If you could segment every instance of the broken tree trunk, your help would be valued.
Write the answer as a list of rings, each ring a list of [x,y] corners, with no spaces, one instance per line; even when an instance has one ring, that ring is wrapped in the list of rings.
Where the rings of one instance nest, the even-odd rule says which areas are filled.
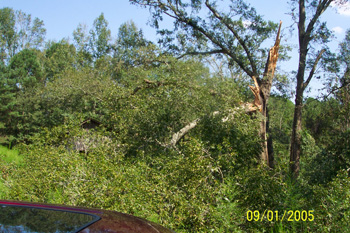
[[[280,41],[280,34],[282,22],[281,21],[279,27],[274,46],[270,49],[267,61],[265,66],[265,70],[262,79],[257,79],[254,77],[252,77],[254,81],[255,85],[255,92],[252,93],[259,93],[259,98],[261,109],[260,111],[263,116],[263,119],[260,124],[260,129],[259,133],[262,140],[262,151],[260,157],[261,157],[261,161],[270,167],[274,167],[273,161],[272,140],[268,140],[267,135],[268,118],[267,111],[267,105],[272,85],[273,78],[277,63],[278,57],[278,53]],[[271,143],[269,146],[268,143]]]

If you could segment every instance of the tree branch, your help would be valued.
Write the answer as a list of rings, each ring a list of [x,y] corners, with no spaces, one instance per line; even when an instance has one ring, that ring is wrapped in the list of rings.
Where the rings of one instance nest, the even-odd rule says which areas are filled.
[[[228,24],[222,16],[220,16],[218,12],[210,5],[208,0],[206,0],[205,4],[208,8],[213,14],[216,18],[220,20],[232,33],[238,41],[242,46],[252,67],[252,71],[253,75],[257,75],[257,71],[256,66],[249,50],[244,41],[239,35],[237,31],[230,25]]]
[[[164,9],[165,8],[169,9],[175,15],[173,15],[168,12],[164,10],[163,13],[169,16],[170,17],[175,19],[189,26],[193,29],[196,30],[202,34],[208,39],[215,45],[219,47],[223,54],[225,54],[231,57],[245,73],[251,77],[255,74],[256,74],[255,65],[251,66],[254,67],[253,71],[249,70],[240,59],[221,43],[217,40],[215,36],[213,35],[207,30],[195,23],[191,18],[187,17],[182,14],[168,1],[168,4],[165,4],[159,1],[158,2],[159,7]],[[247,46],[246,49],[248,49]]]
[[[298,24],[299,36],[299,45],[302,46],[300,45],[304,44],[305,30],[306,13],[305,10],[305,0],[299,0],[299,20]]]
[[[316,10],[315,14],[311,20],[310,21],[308,25],[305,33],[306,37],[307,40],[310,41],[312,39],[311,34],[314,29],[314,27],[317,21],[321,15],[329,6],[332,1],[333,0],[320,0]],[[305,20],[304,21],[305,23]]]
[[[203,55],[218,54],[224,53],[225,52],[221,49],[219,50],[215,50],[203,52],[188,52],[179,56],[179,57],[176,58],[179,59],[180,59],[188,55]]]
[[[340,83],[342,84],[338,87],[332,87],[332,91],[331,89],[330,92],[323,98],[327,99],[331,94],[335,94],[335,92],[347,87],[348,85],[350,88],[350,79],[345,79],[343,83]],[[348,67],[345,72],[344,75],[344,76],[349,75],[350,75],[350,68]]]
[[[305,90],[305,89],[308,85],[312,78],[314,74],[319,61],[321,59],[322,55],[326,50],[324,49],[322,49],[319,53],[315,61],[311,70],[307,79],[303,84],[303,90]]]

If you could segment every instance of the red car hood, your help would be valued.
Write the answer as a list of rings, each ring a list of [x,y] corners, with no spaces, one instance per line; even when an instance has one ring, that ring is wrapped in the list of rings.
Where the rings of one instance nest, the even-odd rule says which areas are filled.
[[[95,221],[89,225],[79,231],[83,233],[113,232],[118,233],[174,233],[174,231],[165,228],[157,224],[141,218],[126,214],[114,211],[110,211],[98,209],[85,208],[77,207],[73,207],[58,205],[46,204],[34,203],[15,201],[10,201],[0,200],[0,206],[10,206],[35,208],[52,210],[72,212],[97,216]],[[98,221],[98,217],[100,218]]]

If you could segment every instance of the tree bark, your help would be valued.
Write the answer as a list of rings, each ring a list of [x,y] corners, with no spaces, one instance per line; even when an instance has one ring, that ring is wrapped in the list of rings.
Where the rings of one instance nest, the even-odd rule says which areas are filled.
[[[300,161],[301,147],[301,138],[302,122],[301,124],[302,118],[303,98],[303,94],[305,90],[312,78],[315,72],[318,63],[322,55],[325,51],[324,49],[320,51],[315,61],[308,77],[304,83],[304,77],[306,65],[307,44],[303,43],[301,47],[299,62],[300,60],[297,76],[297,86],[295,102],[295,108],[294,113],[292,133],[290,153],[290,170],[292,173],[294,178],[297,178],[299,176],[300,166],[299,159]]]
[[[293,123],[291,140],[290,155],[290,170],[294,179],[295,179],[299,176],[300,168],[301,143],[302,117],[302,111],[303,91],[300,89],[298,89],[296,94],[295,105],[294,116]]]
[[[300,49],[299,56],[299,65],[297,75],[297,82],[295,102],[295,106],[293,122],[292,131],[290,153],[290,170],[294,178],[297,178],[299,174],[300,168],[301,141],[301,134],[302,126],[301,122],[302,118],[303,94],[305,87],[304,83],[306,64],[306,58],[308,50],[307,48],[308,44],[308,39],[306,38],[305,31],[303,34],[303,30],[305,30],[305,26],[301,26],[305,23],[305,16],[300,16],[300,21],[302,22],[299,26],[299,45]]]
[[[267,108],[266,114],[267,114],[266,120],[267,118],[266,126],[266,130],[268,135],[267,142],[267,147],[269,158],[269,166],[272,168],[274,168],[275,163],[274,159],[273,144],[273,139],[270,133],[269,121],[270,121],[269,113],[269,109]]]

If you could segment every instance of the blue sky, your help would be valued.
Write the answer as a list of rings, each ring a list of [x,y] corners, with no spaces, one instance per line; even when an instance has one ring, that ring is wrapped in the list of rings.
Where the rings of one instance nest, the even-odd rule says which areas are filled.
[[[77,27],[79,23],[85,23],[90,28],[94,20],[103,12],[109,23],[110,28],[114,36],[117,34],[118,29],[121,24],[129,20],[133,20],[144,32],[147,39],[156,40],[155,30],[146,24],[149,18],[149,10],[130,4],[128,0],[48,0],[0,0],[0,7],[10,7],[16,10],[20,10],[44,21],[47,32],[46,38],[59,40],[65,37],[71,37],[73,30]],[[288,5],[280,0],[248,0],[257,10],[261,14],[267,19],[277,22],[280,20],[284,20],[284,27],[291,25],[290,18],[286,13],[288,12]],[[324,19],[327,20],[329,28],[335,28],[338,42],[343,39],[345,30],[350,27],[350,6],[348,10],[345,14],[337,14],[335,9],[329,9],[324,16]]]
[[[90,29],[95,19],[103,12],[108,22],[113,35],[116,36],[119,26],[123,23],[129,20],[133,20],[138,26],[143,29],[147,39],[155,39],[155,30],[145,24],[149,17],[148,11],[132,5],[126,0],[48,0],[14,0],[0,0],[0,7],[10,7],[16,10],[20,10],[44,21],[47,30],[46,39],[54,40],[59,40],[65,37],[72,37],[72,33],[77,27],[79,23],[84,23]]]
[[[94,20],[103,12],[108,22],[114,38],[116,37],[120,25],[129,20],[133,20],[138,27],[142,29],[146,38],[155,42],[157,37],[155,30],[147,24],[150,15],[148,9],[146,9],[130,4],[128,0],[29,0],[0,0],[0,7],[10,7],[16,10],[20,10],[44,21],[45,27],[47,30],[46,39],[58,41],[63,38],[72,37],[72,33],[77,27],[79,23],[86,24],[89,31]],[[289,13],[289,7],[287,1],[275,0],[247,0],[250,4],[254,6],[259,14],[263,15],[265,19],[271,20],[275,22],[283,21],[283,28],[288,32],[286,28],[292,24],[290,16],[285,13]],[[332,8],[327,10],[322,19],[326,20],[329,28],[334,29],[336,37],[330,45],[333,50],[337,49],[339,44],[343,39],[345,35],[345,31],[350,28],[350,3],[347,8],[340,9]],[[291,53],[292,59],[287,63],[280,63],[281,68],[288,71],[297,69],[297,45],[296,32],[294,36],[286,33],[284,39],[281,43],[295,44],[295,51]],[[312,86],[316,86],[315,82]]]

